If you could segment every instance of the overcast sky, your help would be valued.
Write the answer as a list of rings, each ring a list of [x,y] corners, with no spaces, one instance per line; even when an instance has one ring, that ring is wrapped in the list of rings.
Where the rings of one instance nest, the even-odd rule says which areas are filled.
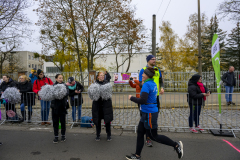
[[[136,5],[136,17],[143,19],[145,27],[148,29],[152,29],[152,15],[156,13],[157,35],[157,43],[159,43],[160,33],[158,28],[162,20],[171,22],[173,30],[176,32],[181,39],[186,32],[188,23],[189,15],[197,12],[198,7],[197,4],[198,0],[132,0],[132,5]],[[39,28],[34,25],[30,28],[35,30],[32,36],[32,43],[26,39],[22,47],[17,50],[41,52],[41,44],[39,41]],[[218,4],[225,0],[201,0],[201,12],[204,12],[207,16],[209,20],[213,16],[214,16],[217,10]],[[220,21],[219,27],[224,31],[230,32],[236,25],[232,22],[231,22],[226,19]],[[34,1],[34,5],[26,11],[29,18],[33,23],[37,23],[38,17],[34,11],[33,13],[33,9],[37,7],[37,2]]]

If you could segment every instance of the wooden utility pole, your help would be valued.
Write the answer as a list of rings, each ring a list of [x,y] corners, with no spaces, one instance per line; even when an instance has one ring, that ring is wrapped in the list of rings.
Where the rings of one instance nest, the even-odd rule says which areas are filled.
[[[198,74],[201,75],[202,75],[202,60],[201,45],[201,21],[200,6],[200,0],[198,0]]]
[[[152,55],[156,57],[156,16],[154,13],[153,18],[152,33]]]

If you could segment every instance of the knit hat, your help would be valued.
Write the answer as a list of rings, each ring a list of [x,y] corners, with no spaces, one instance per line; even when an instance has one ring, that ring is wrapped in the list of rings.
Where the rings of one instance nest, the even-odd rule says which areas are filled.
[[[30,72],[36,73],[36,68],[34,68],[30,70],[32,71]]]
[[[69,84],[70,83],[74,81],[74,78],[73,77],[69,77],[68,80]]]
[[[190,80],[191,82],[196,83],[197,83],[200,78],[201,78],[201,75],[196,74],[192,76]]]
[[[37,70],[37,74],[38,76],[41,72],[42,73],[44,72],[40,69]]]
[[[147,61],[147,62],[153,58],[156,58],[152,55],[148,55],[146,59]]]

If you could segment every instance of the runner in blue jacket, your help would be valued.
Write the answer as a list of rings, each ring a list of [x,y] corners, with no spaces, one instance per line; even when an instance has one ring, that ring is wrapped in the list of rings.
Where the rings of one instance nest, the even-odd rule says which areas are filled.
[[[157,99],[158,89],[156,84],[153,79],[154,74],[156,69],[149,67],[144,70],[142,77],[143,82],[144,81],[140,95],[140,98],[133,97],[132,95],[129,95],[129,99],[134,102],[140,104],[141,104],[142,116],[140,120],[138,125],[137,136],[137,145],[135,154],[133,154],[129,156],[127,154],[126,158],[129,160],[140,160],[141,158],[141,152],[144,145],[144,134],[147,132],[151,140],[167,145],[174,147],[178,155],[179,160],[183,157],[183,144],[181,141],[177,142],[175,142],[169,138],[163,135],[158,135],[157,133],[158,123],[157,125],[158,114]]]

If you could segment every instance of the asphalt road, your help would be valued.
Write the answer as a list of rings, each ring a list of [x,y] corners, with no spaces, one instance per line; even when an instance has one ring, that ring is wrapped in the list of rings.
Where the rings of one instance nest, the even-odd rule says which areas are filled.
[[[124,160],[126,154],[134,153],[136,144],[136,134],[131,132],[113,132],[112,141],[107,143],[106,138],[106,134],[102,133],[101,139],[100,143],[95,141],[95,134],[88,132],[74,132],[74,130],[68,130],[66,142],[55,144],[52,143],[53,137],[52,131],[42,129],[38,131],[24,130],[1,130],[0,126],[0,140],[4,144],[0,146],[0,160],[17,160],[15,159],[24,160]],[[163,132],[160,133],[166,135],[175,140],[181,140],[184,145],[184,160],[240,160],[240,153],[236,149],[240,149],[240,142],[239,138],[235,138],[215,137],[210,134],[175,133]],[[142,160],[178,160],[177,155],[173,148],[154,142],[152,148],[144,146],[142,154]],[[237,148],[235,149],[222,140],[224,139],[228,141]]]

